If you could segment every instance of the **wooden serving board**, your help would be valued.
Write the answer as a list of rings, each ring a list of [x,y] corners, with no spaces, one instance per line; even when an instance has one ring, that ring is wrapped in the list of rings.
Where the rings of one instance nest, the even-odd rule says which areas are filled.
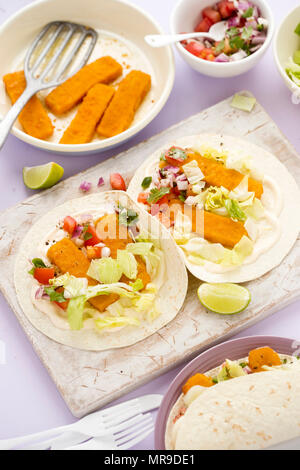
[[[61,345],[49,339],[33,327],[24,315],[17,302],[13,281],[13,271],[15,258],[25,229],[30,227],[46,212],[72,198],[80,197],[79,185],[84,180],[93,182],[94,192],[99,191],[96,185],[99,176],[103,176],[107,185],[100,190],[109,190],[109,175],[116,170],[124,175],[128,183],[136,169],[153,151],[176,138],[206,132],[234,135],[248,139],[272,152],[284,163],[300,185],[300,161],[296,152],[261,106],[257,103],[253,111],[248,113],[231,108],[229,104],[232,97],[204,111],[187,119],[131,149],[119,155],[62,182],[49,190],[40,193],[9,209],[1,214],[0,239],[0,289],[6,298],[71,411],[75,416],[80,417],[104,405],[159,375],[214,343],[219,342],[275,312],[300,297],[300,244],[299,237],[294,247],[281,265],[261,278],[247,284],[252,296],[252,302],[245,312],[234,316],[222,316],[206,312],[201,306],[197,298],[196,290],[201,282],[190,275],[189,282],[189,289],[184,306],[176,318],[168,325],[147,339],[127,348],[98,352],[85,352]]]

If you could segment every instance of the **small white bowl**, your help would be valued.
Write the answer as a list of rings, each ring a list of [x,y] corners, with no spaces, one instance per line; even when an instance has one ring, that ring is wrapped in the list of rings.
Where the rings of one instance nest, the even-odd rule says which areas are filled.
[[[0,28],[0,42],[2,46],[0,50],[0,118],[7,113],[11,106],[2,82],[3,75],[21,68],[27,49],[36,35],[45,24],[55,20],[66,20],[84,24],[93,27],[99,32],[107,32],[128,46],[130,52],[124,60],[119,51],[120,59],[125,62],[131,60],[134,67],[151,73],[152,79],[152,88],[146,99],[147,103],[143,103],[138,111],[131,127],[124,132],[114,137],[100,140],[96,139],[90,143],[78,145],[63,145],[58,143],[60,137],[56,136],[47,141],[40,140],[32,137],[23,132],[18,122],[13,126],[12,133],[21,140],[39,148],[56,153],[71,154],[85,154],[103,151],[121,144],[136,134],[152,121],[162,109],[168,98],[173,87],[175,71],[173,51],[171,47],[155,49],[147,45],[143,38],[147,34],[162,34],[163,32],[158,23],[145,11],[124,0],[38,0],[19,11],[5,22]],[[102,55],[109,55],[110,49],[103,50],[100,43],[98,50],[93,52],[91,61]],[[61,120],[57,118],[56,127],[60,128]],[[141,59],[140,64],[136,57]],[[147,66],[148,70],[143,70]]]
[[[244,73],[248,71],[258,63],[267,50],[271,42],[274,30],[274,20],[272,12],[268,4],[265,0],[253,0],[253,3],[259,7],[264,18],[268,20],[269,24],[267,37],[265,42],[259,50],[247,57],[235,62],[222,63],[212,62],[196,57],[185,49],[182,44],[176,42],[176,46],[181,56],[193,69],[202,74],[213,77],[224,78],[236,76]],[[184,32],[193,32],[196,25],[200,20],[202,10],[208,6],[216,4],[218,0],[179,0],[172,12],[170,23],[170,27],[172,34],[176,34]]]
[[[273,49],[275,61],[280,74],[288,88],[299,95],[300,89],[288,76],[285,70],[286,68],[286,64],[290,56],[293,57],[294,52],[300,48],[300,39],[298,35],[294,33],[294,31],[300,21],[300,6],[297,6],[283,19],[276,33],[274,41]]]

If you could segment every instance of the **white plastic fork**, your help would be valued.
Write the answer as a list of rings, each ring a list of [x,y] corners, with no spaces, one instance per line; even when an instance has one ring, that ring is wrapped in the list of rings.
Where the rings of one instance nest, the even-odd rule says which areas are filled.
[[[21,437],[14,438],[0,441],[0,450],[7,450],[22,446],[42,439],[56,436],[66,431],[76,432],[78,436],[74,442],[74,434],[72,441],[66,444],[70,446],[92,437],[98,437],[113,433],[127,428],[126,422],[135,417],[160,406],[162,395],[153,395],[148,395],[125,402],[110,408],[93,413],[72,424]],[[29,446],[36,449],[41,448],[45,449],[50,447],[52,440],[45,443]]]
[[[221,21],[211,26],[210,30],[206,33],[202,32],[184,33],[178,34],[172,34],[150,35],[146,35],[144,38],[148,45],[155,48],[159,47],[163,47],[171,44],[185,40],[191,39],[202,38],[210,39],[216,41],[220,41],[224,39],[226,30],[228,29],[228,21]]]
[[[141,415],[139,420],[128,422],[127,421],[128,427],[121,432],[116,432],[100,437],[94,438],[79,445],[66,448],[65,450],[126,450],[131,448],[139,442],[146,438],[154,429],[153,421],[150,414],[145,415]]]

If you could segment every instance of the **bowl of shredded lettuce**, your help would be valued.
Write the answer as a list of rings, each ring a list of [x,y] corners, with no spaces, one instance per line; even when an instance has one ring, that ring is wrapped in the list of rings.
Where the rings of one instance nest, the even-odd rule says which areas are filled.
[[[300,98],[300,5],[295,8],[284,18],[277,31],[274,42],[274,55],[276,64],[280,74],[288,88]]]

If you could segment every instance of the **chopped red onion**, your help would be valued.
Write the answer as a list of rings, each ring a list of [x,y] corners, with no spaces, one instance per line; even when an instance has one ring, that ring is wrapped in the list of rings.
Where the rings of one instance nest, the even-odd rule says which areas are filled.
[[[79,189],[83,192],[88,192],[91,188],[92,184],[90,182],[84,181],[84,183],[83,181],[79,187]]]
[[[252,39],[252,44],[254,45],[263,44],[265,42],[266,38],[266,36],[264,35],[258,35]]]
[[[228,56],[224,53],[222,53],[215,58],[215,62],[224,63],[229,62],[230,60]]]
[[[155,186],[158,187],[160,186],[160,181],[161,177],[160,172],[159,170],[156,170],[153,176],[152,181]]]
[[[176,177],[176,182],[181,181],[187,181],[187,178],[185,174],[184,173]]]
[[[230,18],[229,17],[228,24],[228,28],[237,27],[240,25],[240,19],[241,19],[240,15],[236,15],[238,16],[234,16]]]
[[[252,374],[252,371],[247,365],[244,369],[243,367],[244,372],[246,372],[248,374]]]
[[[72,236],[73,239],[76,238],[80,237],[81,233],[82,235],[83,227],[81,225],[77,224]]]
[[[100,177],[98,181],[98,182],[97,186],[100,187],[104,185],[105,184],[104,179],[103,177]]]
[[[258,45],[250,49],[250,52],[253,53],[260,49],[262,45],[260,45],[262,44]]]
[[[171,182],[169,178],[165,178],[160,181],[160,186],[163,187],[169,187],[171,186]]]
[[[176,174],[180,171],[180,168],[178,167],[169,165],[169,166],[164,167],[164,170],[171,173]]]
[[[179,191],[183,191],[188,189],[188,181],[177,181],[177,187]]]
[[[253,6],[254,5],[250,2],[246,0],[243,0],[238,2],[238,10],[242,12],[243,13]]]
[[[42,299],[44,292],[44,287],[42,286],[38,288],[35,294],[35,299],[37,300]]]
[[[242,59],[246,57],[247,57],[247,53],[243,50],[241,50],[237,52],[236,53],[231,55],[231,60],[233,61],[237,61]]]

